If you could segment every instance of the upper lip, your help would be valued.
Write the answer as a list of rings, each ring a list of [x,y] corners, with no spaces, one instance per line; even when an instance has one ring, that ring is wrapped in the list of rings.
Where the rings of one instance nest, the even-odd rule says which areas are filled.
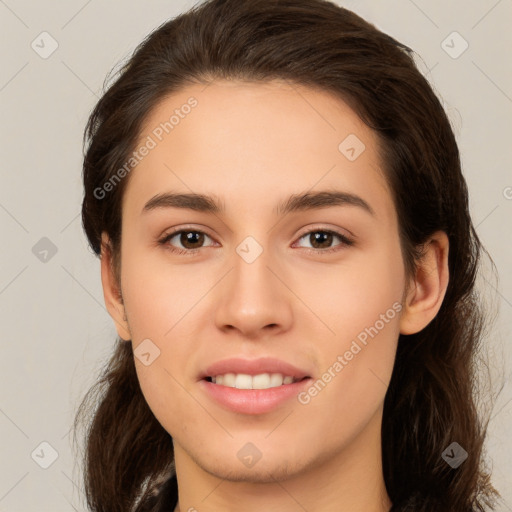
[[[284,361],[278,359],[267,357],[255,359],[230,358],[218,361],[208,366],[200,375],[200,379],[222,375],[229,373],[255,375],[266,373],[279,373],[285,376],[290,376],[299,379],[310,376],[307,371],[298,368]]]

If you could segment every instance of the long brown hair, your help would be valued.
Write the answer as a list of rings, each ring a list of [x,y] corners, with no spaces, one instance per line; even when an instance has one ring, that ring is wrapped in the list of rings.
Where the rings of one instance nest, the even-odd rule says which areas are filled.
[[[449,236],[449,285],[437,317],[418,334],[400,335],[392,378],[385,399],[382,432],[383,477],[394,511],[492,511],[497,494],[484,469],[483,446],[487,424],[480,416],[476,402],[477,366],[485,316],[474,289],[482,247],[469,215],[467,185],[462,175],[457,143],[442,105],[413,60],[413,51],[348,10],[324,0],[209,0],[160,26],[141,43],[94,108],[85,130],[83,225],[93,251],[100,255],[102,231],[109,235],[116,268],[120,265],[121,201],[129,174],[106,194],[104,185],[118,173],[133,152],[143,121],[161,99],[193,83],[207,83],[219,78],[260,82],[277,79],[328,91],[345,101],[378,136],[380,154],[399,219],[399,232],[407,275],[411,276],[423,245],[436,230],[444,230]],[[91,510],[109,512],[152,509],[154,496],[174,474],[172,438],[155,419],[142,394],[137,378],[131,344],[118,340],[113,356],[102,371],[98,382],[85,396],[75,420],[75,428],[86,424],[84,463],[86,496]],[[442,459],[441,454],[455,440],[468,454],[467,460],[455,470]]]

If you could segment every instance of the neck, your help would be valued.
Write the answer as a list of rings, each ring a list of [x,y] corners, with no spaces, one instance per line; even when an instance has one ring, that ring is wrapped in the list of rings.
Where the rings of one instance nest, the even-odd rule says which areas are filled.
[[[295,512],[302,509],[311,512],[321,512],[327,510],[335,510],[339,512],[388,512],[391,506],[386,490],[383,477],[380,434],[382,415],[381,410],[348,446],[344,447],[337,453],[329,453],[318,459],[304,470],[280,481],[273,481],[270,477],[268,482],[230,481],[208,473],[192,460],[179,444],[175,442],[175,456],[179,495],[179,503],[174,512],[196,511],[207,512],[233,512],[241,510],[252,512],[264,510],[270,512]]]

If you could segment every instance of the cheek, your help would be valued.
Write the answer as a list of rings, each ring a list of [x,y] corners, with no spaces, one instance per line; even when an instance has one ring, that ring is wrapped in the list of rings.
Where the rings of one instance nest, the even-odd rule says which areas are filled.
[[[156,262],[147,257],[133,255],[124,259],[121,278],[126,314],[133,339],[137,341],[154,337],[163,341],[170,339],[175,332],[181,327],[180,323],[184,320],[186,325],[194,314],[194,310],[202,296],[206,294],[211,285],[197,267],[185,265],[162,265],[161,261]]]
[[[365,331],[376,324],[379,331],[383,328],[385,322],[387,337],[387,327],[393,324],[393,335],[398,333],[400,302],[405,284],[405,276],[399,244],[397,243],[366,249],[356,254],[344,263],[334,266],[319,268],[312,277],[310,271],[306,280],[298,275],[293,285],[298,295],[302,297],[310,308],[323,322],[328,331],[319,324],[325,333],[323,337],[341,349],[348,340],[352,340],[362,333],[363,339]],[[384,315],[384,320],[380,318]]]
[[[340,412],[349,411],[353,421],[365,423],[383,401],[392,372],[399,333],[399,323],[402,307],[400,302],[402,295],[405,277],[399,246],[391,246],[381,251],[369,252],[355,265],[348,268],[341,268],[324,282],[330,291],[315,303],[320,316],[335,334],[323,338],[321,359],[324,372],[317,384],[308,390],[304,402],[310,398],[311,403],[332,415],[329,425],[333,429],[340,428],[345,420]]]
[[[322,373],[299,398],[309,419],[316,417],[313,421],[322,432],[324,439],[343,439],[347,442],[363,429],[382,406],[392,374],[399,331],[400,304],[395,301],[395,307],[380,298],[380,303],[362,304],[362,313],[355,308],[347,309],[338,321],[337,328],[339,335],[335,340],[323,344],[322,365]],[[348,331],[355,333],[349,336]]]
[[[188,364],[197,348],[189,341],[195,337],[192,331],[197,328],[198,316],[203,304],[198,300],[207,293],[211,285],[199,271],[185,270],[183,266],[157,265],[149,258],[138,255],[136,250],[125,252],[130,255],[123,259],[122,273],[123,297],[134,350],[145,340],[149,339],[156,347],[153,353],[158,354],[147,367],[135,356],[136,371],[142,392],[148,405],[162,425],[174,434],[187,426],[189,416],[200,415],[205,411],[194,410],[195,401],[191,400],[185,376],[189,373]]]

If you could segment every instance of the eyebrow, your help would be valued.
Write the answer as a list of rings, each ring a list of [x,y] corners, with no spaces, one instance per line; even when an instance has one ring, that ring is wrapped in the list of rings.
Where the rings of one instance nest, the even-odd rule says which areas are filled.
[[[278,204],[274,211],[278,215],[285,215],[292,212],[320,209],[337,206],[354,206],[359,207],[371,215],[375,215],[374,211],[368,203],[361,197],[351,193],[340,191],[327,191],[309,192],[291,195],[287,200]],[[147,202],[143,208],[142,213],[161,208],[178,208],[189,209],[201,212],[219,214],[224,212],[225,208],[222,202],[214,196],[194,193],[173,193],[169,192],[156,195]]]

